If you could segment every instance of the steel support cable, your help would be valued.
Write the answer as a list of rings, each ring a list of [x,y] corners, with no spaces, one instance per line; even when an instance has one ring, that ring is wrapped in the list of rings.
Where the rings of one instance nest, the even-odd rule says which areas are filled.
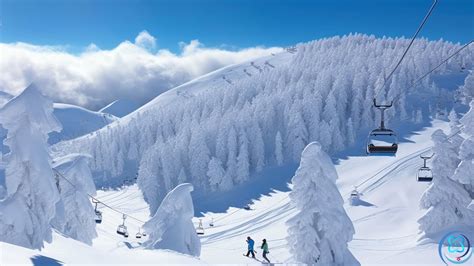
[[[99,203],[105,207],[110,209],[113,211],[126,216],[143,224],[146,222],[142,220],[128,214],[119,210],[118,210],[103,202],[97,198],[88,193],[86,193],[88,197],[92,199],[95,202]],[[52,170],[59,176],[65,180],[72,186],[77,190],[78,190],[74,183],[72,182],[62,174],[62,173],[55,169]]]
[[[414,41],[425,24],[432,13],[432,12],[437,4],[438,0],[434,0],[433,3],[424,18],[422,22],[417,29],[415,33],[411,39],[409,44],[402,55],[393,69],[390,73],[387,78],[384,79],[384,83],[383,84],[378,90],[374,98],[378,98],[377,97],[386,85],[402,62],[408,52]]]

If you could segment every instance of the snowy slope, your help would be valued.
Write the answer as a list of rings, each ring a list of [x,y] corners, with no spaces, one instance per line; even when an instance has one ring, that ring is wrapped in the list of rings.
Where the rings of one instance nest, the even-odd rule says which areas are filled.
[[[116,117],[123,117],[134,111],[140,107],[140,105],[130,100],[124,99],[120,99],[112,102],[98,111],[98,112],[110,114]]]
[[[117,117],[106,113],[96,112],[77,106],[68,104],[58,103],[54,103],[54,114],[63,127],[62,131],[58,133],[55,132],[50,135],[48,143],[53,144],[65,140],[73,139],[97,130],[117,120]],[[0,108],[14,96],[0,91]],[[3,140],[5,132],[3,132],[3,128],[0,127],[0,140]]]
[[[347,199],[354,185],[358,185],[360,191],[365,194],[361,198],[367,203],[360,206],[351,206],[346,202],[345,208],[354,224],[356,232],[353,241],[349,243],[350,250],[363,265],[443,265],[438,256],[436,243],[417,243],[419,233],[417,220],[421,214],[418,206],[419,198],[429,184],[415,182],[416,171],[421,163],[418,155],[429,151],[431,144],[430,134],[437,128],[448,129],[448,123],[435,120],[433,125],[411,135],[407,142],[401,144],[399,154],[395,157],[377,157],[353,156],[340,160],[336,167],[340,178],[337,183],[343,197]],[[215,213],[207,212],[202,218],[194,218],[195,226],[202,219],[206,234],[201,237],[202,248],[200,261],[164,251],[151,251],[140,248],[139,241],[134,236],[141,226],[141,222],[128,218],[126,223],[130,231],[130,239],[125,239],[115,233],[116,226],[121,223],[121,215],[99,205],[99,209],[104,213],[104,222],[97,226],[99,236],[90,247],[55,234],[53,243],[47,245],[42,252],[28,250],[1,243],[3,254],[0,258],[1,265],[17,262],[28,263],[31,257],[39,255],[55,259],[69,264],[86,263],[111,263],[136,264],[161,262],[173,263],[248,264],[255,264],[260,262],[241,256],[246,249],[245,238],[250,235],[255,240],[258,248],[262,238],[268,239],[270,251],[269,258],[275,262],[292,263],[286,241],[287,232],[285,223],[296,211],[290,207],[288,192],[275,190],[272,194],[256,197],[250,211],[239,208],[230,208],[224,212]],[[145,222],[149,216],[149,211],[137,186],[134,185],[117,190],[99,191],[98,198],[107,204]],[[261,251],[257,248],[257,257],[261,258]],[[214,227],[208,226],[213,218]],[[194,198],[196,206],[201,203]],[[286,180],[291,179],[292,175],[287,175]]]
[[[1,91],[0,92],[0,108],[9,101],[9,100],[13,98],[13,96],[5,92]]]
[[[99,112],[95,112],[78,106],[60,103],[54,103],[54,115],[59,120],[63,127],[62,131],[58,133],[54,133],[50,134],[49,143],[52,144],[65,140],[73,139],[97,130],[117,120],[115,116]]]

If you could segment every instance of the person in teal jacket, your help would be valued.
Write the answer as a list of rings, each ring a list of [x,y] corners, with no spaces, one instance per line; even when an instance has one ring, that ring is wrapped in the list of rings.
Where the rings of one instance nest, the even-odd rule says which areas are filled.
[[[268,244],[267,243],[266,239],[263,239],[262,242],[261,249],[263,249],[263,257],[269,264],[270,262],[271,261],[267,258],[266,254],[270,253],[269,252]]]

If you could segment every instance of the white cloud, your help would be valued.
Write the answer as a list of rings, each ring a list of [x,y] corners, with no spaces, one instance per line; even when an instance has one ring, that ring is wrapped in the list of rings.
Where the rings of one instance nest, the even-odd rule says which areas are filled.
[[[156,48],[156,38],[151,35],[146,31],[143,31],[139,33],[139,34],[135,39],[135,43],[136,45],[146,49],[152,51]]]
[[[116,99],[127,98],[142,103],[171,88],[204,74],[227,65],[238,63],[278,51],[281,48],[267,48],[257,47],[233,51],[226,50],[219,48],[206,48],[197,40],[182,44],[182,50],[178,55],[167,50],[158,50],[155,54],[143,48],[144,43],[150,44],[151,39],[145,36],[150,34],[141,32],[133,43],[126,40],[113,49],[109,50],[100,50],[96,45],[91,45],[82,53],[78,55],[68,53],[64,47],[40,46],[22,43],[0,44],[0,90],[15,95],[22,91],[27,85],[33,82],[41,88],[45,94],[51,97],[56,101],[77,104],[93,108],[98,108]]]

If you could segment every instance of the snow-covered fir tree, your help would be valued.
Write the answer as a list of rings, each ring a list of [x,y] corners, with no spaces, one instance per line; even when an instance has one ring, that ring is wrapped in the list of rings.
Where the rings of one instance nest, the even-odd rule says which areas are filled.
[[[474,218],[474,213],[467,208],[471,201],[469,194],[461,184],[451,178],[453,175],[459,162],[455,145],[449,141],[448,137],[444,134],[442,130],[437,130],[431,135],[434,143],[433,152],[435,153],[432,164],[433,180],[429,187],[423,194],[420,201],[420,207],[425,210],[424,214],[418,221],[420,229],[424,234],[424,236],[429,237],[446,229],[459,224],[471,224]]]
[[[292,190],[290,194],[291,203],[298,210],[296,215],[287,221],[288,229],[288,235],[287,239],[291,254],[297,262],[312,265],[360,265],[349,250],[347,243],[352,240],[354,233],[354,228],[343,207],[344,201],[336,185],[337,173],[329,157],[322,149],[321,144],[312,141],[304,150],[301,157],[300,165],[292,179]]]
[[[474,198],[474,100],[472,100],[470,104],[470,110],[463,116],[461,120],[462,126],[462,130],[467,137],[460,145],[459,154],[460,162],[453,176],[453,179],[464,185],[466,189],[470,195],[473,200]]]
[[[281,135],[282,134],[278,131],[275,137],[275,159],[278,166],[280,166],[282,165],[284,161],[283,148],[283,143]]]
[[[199,257],[201,250],[201,244],[193,224],[192,219],[194,215],[194,209],[191,194],[193,187],[190,183],[184,183],[179,185],[169,192],[163,200],[155,214],[150,220],[145,223],[143,227],[149,236],[147,241],[143,243],[143,247],[150,249],[167,249],[194,256]]]
[[[460,124],[458,116],[455,110],[453,108],[449,113],[448,117],[450,129],[450,135],[449,139],[454,145],[454,146],[459,148],[464,139],[463,138],[460,134],[461,132],[460,128]]]
[[[56,205],[60,199],[51,167],[51,161],[47,145],[48,133],[61,130],[61,126],[53,115],[53,103],[39,92],[38,88],[33,84],[28,87],[18,96],[9,101],[0,111],[0,124],[9,131],[4,143],[10,150],[5,159],[6,163],[5,179],[6,191],[6,197],[0,201],[0,241],[37,249],[41,249],[45,241],[50,242],[52,234],[50,222],[54,218]]]
[[[222,166],[222,163],[218,158],[214,157],[210,160],[207,175],[208,176],[212,191],[213,190],[224,190],[226,189],[222,186],[226,186],[225,181],[225,171]],[[227,187],[228,190],[231,187]]]
[[[461,88],[461,92],[463,97],[463,102],[466,104],[470,103],[474,97],[474,71],[472,70],[471,70],[464,80],[464,84]]]
[[[53,165],[55,172],[56,182],[61,199],[57,204],[55,217],[52,221],[53,227],[64,235],[90,245],[92,245],[92,241],[97,235],[96,231],[95,214],[94,209],[90,202],[89,195],[95,196],[96,190],[92,178],[88,162],[90,157],[86,155],[76,154],[71,155],[59,158],[55,158]]]

